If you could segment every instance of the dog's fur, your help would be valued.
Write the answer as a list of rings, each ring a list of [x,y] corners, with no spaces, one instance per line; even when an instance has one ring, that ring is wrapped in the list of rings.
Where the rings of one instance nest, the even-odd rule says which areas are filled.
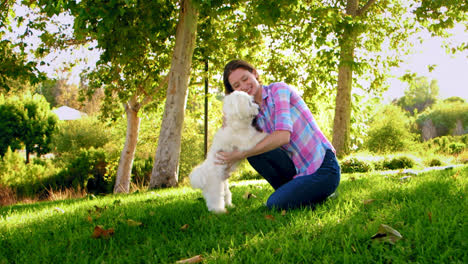
[[[231,172],[235,170],[238,164],[234,164],[229,168],[225,165],[215,164],[216,157],[216,153],[220,151],[231,152],[235,150],[244,151],[252,148],[268,134],[258,131],[252,124],[253,119],[256,117],[259,111],[259,106],[254,102],[253,97],[244,92],[239,91],[235,91],[225,97],[223,103],[223,110],[225,117],[225,126],[219,129],[215,135],[209,151],[206,160],[195,168],[189,175],[192,187],[202,189],[203,194],[209,211],[217,213],[222,213],[226,212],[225,206],[233,206],[231,193],[229,189],[228,180]]]

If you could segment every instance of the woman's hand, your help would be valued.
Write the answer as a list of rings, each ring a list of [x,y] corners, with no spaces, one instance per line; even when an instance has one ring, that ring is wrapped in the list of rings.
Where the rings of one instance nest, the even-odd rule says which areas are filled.
[[[227,167],[231,167],[234,163],[241,160],[245,158],[244,154],[245,153],[238,150],[235,150],[231,152],[227,152],[221,151],[217,152],[216,157],[215,164],[222,165],[227,165]]]

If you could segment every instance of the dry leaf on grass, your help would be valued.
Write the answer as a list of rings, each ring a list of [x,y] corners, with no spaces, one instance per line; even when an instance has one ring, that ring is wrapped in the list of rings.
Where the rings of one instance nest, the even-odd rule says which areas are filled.
[[[272,215],[265,215],[265,219],[271,220],[275,220],[274,216]]]
[[[432,212],[428,212],[428,217],[430,222],[432,223]]]
[[[128,226],[141,226],[142,224],[142,222],[140,222],[130,219],[129,218],[126,222]]]
[[[284,216],[286,215],[286,210],[282,210],[281,215]]]
[[[384,224],[381,224],[379,228],[377,233],[373,236],[370,238],[374,240],[372,241],[384,242],[388,242],[392,244],[401,239],[402,239],[402,235],[396,230],[389,226]]]
[[[254,194],[247,191],[243,196],[244,199],[256,198],[256,194],[255,196]]]
[[[179,229],[183,230],[187,230],[189,226],[188,224],[185,224]]]
[[[101,225],[100,227],[99,225],[95,227],[92,236],[94,238],[102,238],[107,239],[114,235],[115,231],[114,228],[104,229]]]
[[[202,261],[203,261],[203,257],[201,255],[197,255],[195,256],[187,259],[183,259],[176,262],[177,263],[198,263]]]

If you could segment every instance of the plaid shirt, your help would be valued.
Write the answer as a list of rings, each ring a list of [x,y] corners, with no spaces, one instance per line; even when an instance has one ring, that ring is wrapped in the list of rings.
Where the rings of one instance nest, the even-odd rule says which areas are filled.
[[[309,109],[301,97],[285,83],[274,83],[267,86],[263,86],[262,96],[263,100],[260,112],[257,117],[258,126],[264,131],[268,133],[278,130],[285,130],[291,132],[290,142],[281,148],[287,151],[292,160],[295,165],[297,173],[295,177],[313,174],[322,165],[326,150],[330,149],[335,153],[335,149],[321,131],[318,126]]]

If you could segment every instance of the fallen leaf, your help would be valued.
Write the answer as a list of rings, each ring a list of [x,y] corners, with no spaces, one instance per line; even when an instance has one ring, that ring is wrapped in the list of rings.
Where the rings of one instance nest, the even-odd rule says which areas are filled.
[[[183,259],[176,262],[177,263],[198,263],[202,261],[203,261],[203,257],[201,255],[197,255],[195,256],[187,259]]]
[[[272,215],[265,215],[265,219],[271,220],[275,220],[274,216]]]
[[[127,220],[127,225],[130,226],[141,226],[142,224],[143,223],[130,219]]]
[[[243,196],[244,199],[256,198],[257,197],[253,194],[247,191]]]
[[[92,236],[94,238],[102,238],[107,239],[112,236],[113,236],[115,232],[113,228],[105,229],[101,226],[99,226],[99,225],[95,227]]]
[[[281,215],[284,216],[286,215],[286,210],[282,210]]]
[[[187,230],[189,226],[188,224],[185,224],[179,229],[183,230]]]
[[[378,231],[375,235],[370,238],[374,240],[375,241],[384,242],[388,242],[392,244],[401,239],[402,239],[402,235],[396,230],[389,226],[382,223],[379,227]]]
[[[432,212],[428,212],[428,217],[430,222],[432,223]]]
[[[357,252],[354,246],[352,245],[351,244],[351,248],[354,253],[356,253]]]
[[[58,207],[55,207],[54,210],[55,211],[62,213],[64,213],[66,212],[62,209]]]
[[[87,217],[87,221],[91,223],[93,221],[92,217],[88,215]]]
[[[108,208],[106,207],[108,206],[100,207],[95,205],[94,208],[95,206],[95,212],[99,213]]]
[[[366,199],[368,200],[363,200],[363,204],[366,205],[373,203],[375,200],[376,199]]]

